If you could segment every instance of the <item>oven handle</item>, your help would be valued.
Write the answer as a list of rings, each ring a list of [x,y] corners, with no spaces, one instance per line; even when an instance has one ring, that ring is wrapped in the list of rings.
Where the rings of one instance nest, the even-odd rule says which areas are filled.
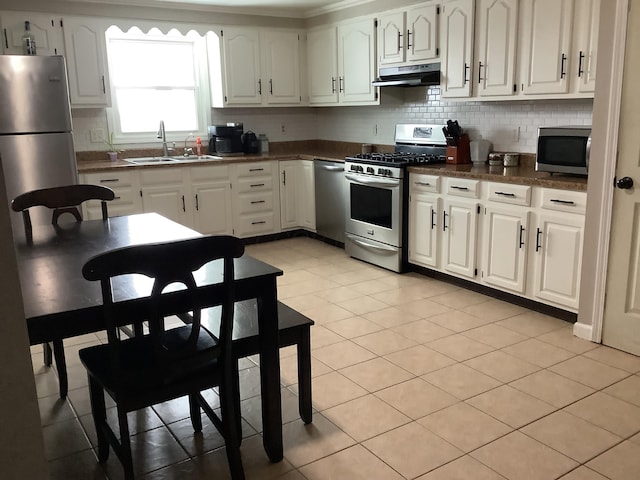
[[[358,245],[362,247],[367,249],[389,254],[393,254],[397,253],[397,249],[388,246],[384,246],[379,244],[373,244],[359,238],[351,234],[346,233],[346,236],[349,240]]]
[[[399,186],[400,181],[396,179],[381,179],[358,176],[347,173],[345,176],[347,180],[365,185],[373,186],[390,187]]]

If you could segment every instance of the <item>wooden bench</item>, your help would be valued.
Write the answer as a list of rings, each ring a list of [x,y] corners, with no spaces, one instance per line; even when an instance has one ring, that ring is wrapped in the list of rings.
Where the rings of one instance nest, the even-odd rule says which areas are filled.
[[[311,423],[312,418],[311,362],[310,327],[315,324],[312,320],[286,305],[278,301],[279,348],[297,345],[299,413],[305,424]],[[234,356],[238,359],[259,353],[257,303],[254,299],[236,303],[234,315],[233,348]],[[219,324],[219,313],[216,308],[202,312],[202,325],[214,332],[218,332]]]

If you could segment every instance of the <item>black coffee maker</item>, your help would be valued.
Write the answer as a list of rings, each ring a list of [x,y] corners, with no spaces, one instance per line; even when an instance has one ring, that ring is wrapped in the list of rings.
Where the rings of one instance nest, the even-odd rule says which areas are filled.
[[[209,152],[221,156],[243,155],[243,144],[242,140],[243,132],[243,123],[229,123],[225,125],[217,125],[209,126]]]

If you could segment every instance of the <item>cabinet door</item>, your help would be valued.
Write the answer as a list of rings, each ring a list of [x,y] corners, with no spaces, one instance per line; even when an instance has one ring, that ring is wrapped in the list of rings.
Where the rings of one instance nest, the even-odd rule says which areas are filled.
[[[366,19],[355,22],[343,24],[338,27],[338,58],[339,72],[338,85],[340,102],[345,104],[356,103],[373,103],[377,101],[377,88],[371,85],[375,75],[375,28],[373,19]]]
[[[224,73],[225,89],[225,102],[229,105],[258,104],[262,102],[262,93],[265,87],[262,83],[260,72],[260,45],[259,30],[255,28],[241,27],[226,27],[223,31]]]
[[[409,249],[408,257],[410,262],[421,265],[431,267],[438,267],[438,240],[439,228],[438,223],[440,198],[434,195],[412,193],[410,197],[409,208],[409,231],[408,235]]]
[[[452,0],[443,4],[442,25],[442,44],[441,67],[442,71],[441,88],[441,95],[446,98],[467,97],[471,96],[472,56],[474,29],[474,0]]]
[[[378,40],[379,66],[401,63],[405,61],[406,42],[405,17],[405,11],[388,13],[380,16],[378,28]]]
[[[568,80],[569,58],[571,42],[574,0],[532,0],[522,3],[522,35],[523,47],[521,56],[522,64],[521,76],[522,80],[521,89],[524,94],[539,94],[568,93]]]
[[[477,94],[481,96],[500,95],[511,95],[515,93],[516,38],[518,15],[518,0],[478,0],[476,13],[477,19],[477,49],[478,55],[476,80],[478,84]]]
[[[309,104],[334,104],[338,102],[337,84],[338,80],[337,63],[337,34],[336,27],[330,25],[330,27],[309,31],[307,38],[308,70],[309,96]]]
[[[523,293],[525,289],[527,245],[526,245],[529,211],[522,208],[517,208],[486,206],[485,211],[485,216],[483,246],[484,255],[483,270],[483,280],[492,285],[518,293]]]
[[[194,202],[194,226],[197,231],[204,234],[215,234],[217,235],[233,233],[233,221],[231,199],[231,188],[229,179],[192,185],[193,198]]]
[[[583,247],[584,217],[580,215],[554,215],[540,214],[537,219],[535,254],[535,274],[534,295],[544,300],[550,301],[562,306],[577,309],[580,284],[581,263]]]
[[[263,48],[263,97],[266,97],[266,103],[273,104],[301,104],[300,87],[300,77],[299,34],[293,31],[263,30],[261,40]]]
[[[80,177],[80,183],[102,185],[112,188],[116,196],[113,201],[107,203],[109,217],[138,214],[143,212],[138,171],[134,170],[127,171],[119,170],[82,174]],[[102,219],[102,213],[100,201],[94,200],[83,203],[84,218],[89,219]]]
[[[22,45],[22,36],[25,30],[25,22],[27,19],[30,23],[30,30],[35,38],[37,55],[64,55],[62,24],[61,18],[50,15],[34,13],[1,12],[0,16],[0,20],[3,30],[3,54],[23,54]]]
[[[101,107],[110,106],[110,89],[108,83],[108,69],[107,65],[105,31],[104,27],[99,20],[85,17],[64,17],[64,37],[69,78],[70,98],[71,105],[77,107]]]
[[[280,162],[280,197],[281,229],[297,228],[299,226],[297,205],[298,199],[296,192],[297,161],[288,161],[286,162]]]
[[[439,21],[439,5],[435,4],[431,4],[412,8],[407,11],[406,27],[406,60],[411,62],[432,60],[439,57],[439,31],[438,27]]]
[[[186,201],[183,184],[175,184],[173,185],[164,185],[146,186],[142,187],[142,199],[143,209],[145,213],[154,212],[164,216],[185,226],[190,226],[190,222],[187,214]]]
[[[476,255],[478,204],[474,202],[461,200],[448,200],[444,202],[443,222],[444,244],[444,270],[470,278],[476,278]]]
[[[572,49],[577,63],[572,70],[572,78],[577,81],[577,86],[576,90],[581,93],[594,92],[596,75],[599,17],[601,0],[580,0],[575,3],[576,11],[576,24],[574,27],[576,42],[576,46]]]

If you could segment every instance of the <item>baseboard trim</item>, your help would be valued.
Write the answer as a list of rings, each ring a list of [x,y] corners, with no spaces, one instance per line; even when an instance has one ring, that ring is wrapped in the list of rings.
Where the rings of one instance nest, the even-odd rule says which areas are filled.
[[[595,341],[593,338],[594,330],[593,325],[577,322],[573,326],[573,333],[576,337],[590,341]]]

